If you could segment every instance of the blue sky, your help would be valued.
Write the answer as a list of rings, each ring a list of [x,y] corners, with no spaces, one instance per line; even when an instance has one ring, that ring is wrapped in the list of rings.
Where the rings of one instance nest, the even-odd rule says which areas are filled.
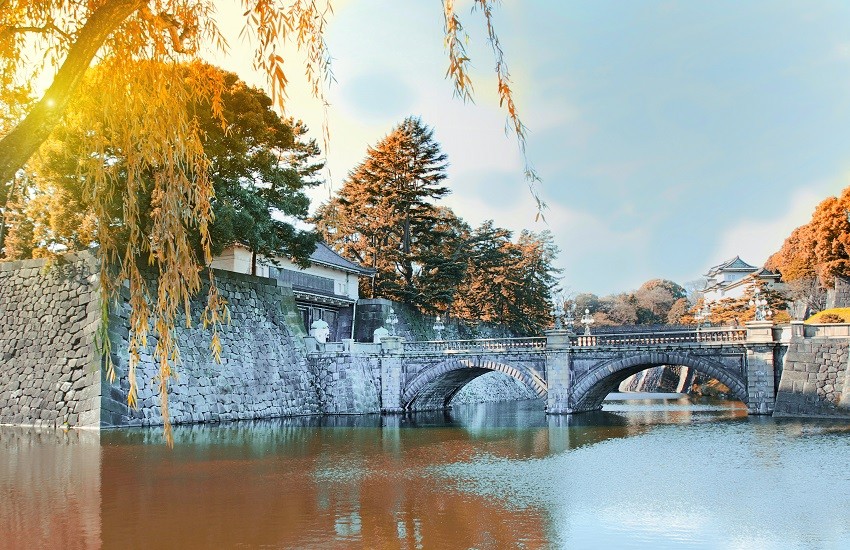
[[[649,278],[662,277],[685,283],[726,258],[738,254],[750,263],[761,264],[796,226],[807,222],[816,203],[850,184],[850,2],[840,1],[534,1],[506,0],[496,9],[496,22],[515,84],[520,111],[529,129],[529,156],[543,179],[541,193],[548,204],[547,223],[535,223],[535,207],[522,178],[522,160],[496,101],[492,54],[485,44],[481,13],[469,13],[469,2],[457,2],[469,35],[476,103],[471,105],[452,98],[451,86],[444,78],[447,61],[442,42],[441,4],[436,0],[350,0],[336,3],[327,38],[334,61],[335,84],[330,87],[331,189],[338,189],[346,173],[363,158],[365,151],[407,115],[422,116],[450,158],[448,204],[474,226],[489,218],[510,229],[552,230],[561,249],[562,285],[571,291],[604,294],[633,289]],[[297,60],[290,62],[290,113],[306,120],[318,137],[322,119],[320,106],[306,94]],[[233,51],[219,62],[254,83],[261,84],[235,36],[242,24],[238,12],[224,10]],[[316,191],[316,202],[328,197],[328,188]]]

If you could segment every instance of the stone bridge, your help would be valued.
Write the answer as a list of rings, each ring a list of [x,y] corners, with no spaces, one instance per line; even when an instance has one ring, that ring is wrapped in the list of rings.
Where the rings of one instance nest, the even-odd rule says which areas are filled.
[[[752,322],[741,328],[698,329],[661,332],[577,335],[565,330],[548,331],[545,337],[529,338],[453,341],[406,342],[397,337],[383,338],[380,344],[349,344],[336,350],[330,343],[319,354],[337,353],[367,358],[377,382],[381,412],[390,413],[447,408],[455,394],[467,383],[485,373],[496,371],[515,378],[546,401],[546,411],[550,414],[570,414],[601,409],[604,398],[628,377],[648,368],[663,365],[683,365],[722,382],[730,389],[734,397],[746,404],[750,414],[769,414],[773,412],[784,350],[788,345],[781,342],[781,330],[770,322]]]

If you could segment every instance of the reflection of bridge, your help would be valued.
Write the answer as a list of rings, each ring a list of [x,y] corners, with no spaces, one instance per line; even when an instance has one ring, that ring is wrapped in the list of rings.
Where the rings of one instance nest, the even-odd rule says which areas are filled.
[[[384,338],[380,344],[353,344],[352,348],[335,350],[326,346],[325,351],[368,358],[377,377],[382,412],[395,412],[446,408],[456,393],[466,384],[485,373],[496,371],[517,379],[546,401],[546,411],[551,414],[569,414],[600,409],[604,398],[628,377],[648,368],[663,365],[684,365],[720,381],[727,386],[735,397],[746,404],[751,414],[771,414],[773,409],[778,382],[775,365],[780,363],[785,345],[779,341],[780,331],[769,322],[751,322],[744,328],[730,328],[658,332],[576,335],[564,330],[548,331],[545,337],[534,338],[409,342],[396,337]]]

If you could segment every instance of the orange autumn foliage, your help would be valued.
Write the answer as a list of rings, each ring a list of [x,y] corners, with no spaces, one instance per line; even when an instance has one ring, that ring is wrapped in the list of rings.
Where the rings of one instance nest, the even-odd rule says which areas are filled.
[[[785,241],[781,248],[767,260],[765,267],[779,271],[786,282],[804,278],[818,277],[824,285],[831,285],[835,275],[850,275],[850,221],[847,216],[850,211],[850,186],[841,193],[840,197],[830,197],[821,202],[816,208],[809,223],[795,229]]]

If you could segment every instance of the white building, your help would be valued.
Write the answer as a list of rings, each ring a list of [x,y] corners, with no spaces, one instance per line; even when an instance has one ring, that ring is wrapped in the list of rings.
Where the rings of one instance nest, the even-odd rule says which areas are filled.
[[[312,265],[304,270],[287,258],[276,258],[276,265],[261,255],[257,257],[256,275],[277,279],[292,285],[296,305],[303,320],[305,331],[309,332],[312,322],[322,319],[329,324],[329,342],[352,337],[354,307],[359,297],[359,281],[361,277],[373,277],[375,272],[347,260],[335,252],[323,242],[319,242],[310,257]],[[213,260],[211,267],[239,273],[252,274],[252,252],[245,247],[238,245],[229,248]]]
[[[780,284],[780,274],[767,269],[750,265],[737,257],[728,260],[709,269],[705,276],[707,280],[706,285],[702,291],[705,303],[716,302],[726,298],[735,299],[743,297],[754,284],[756,280],[761,281],[763,288],[774,288]]]

